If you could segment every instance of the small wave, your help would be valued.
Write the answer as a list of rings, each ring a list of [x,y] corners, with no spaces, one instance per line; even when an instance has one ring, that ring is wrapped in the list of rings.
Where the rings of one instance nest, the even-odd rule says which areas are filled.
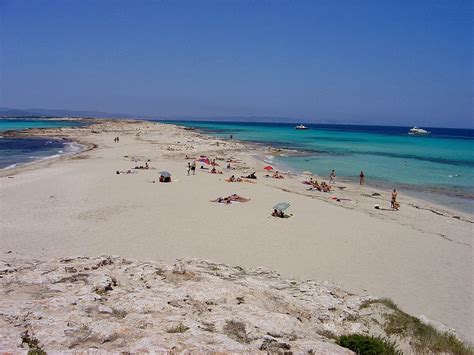
[[[74,142],[66,142],[68,143],[64,143],[64,146],[66,153],[74,153],[79,151],[83,149],[84,147],[85,146]]]
[[[12,164],[4,168],[2,169],[5,170],[6,170],[14,168],[18,165],[16,164]]]
[[[44,160],[56,158],[62,156],[59,154],[53,154],[55,155],[45,156],[30,156],[27,158],[38,161],[42,161]]]

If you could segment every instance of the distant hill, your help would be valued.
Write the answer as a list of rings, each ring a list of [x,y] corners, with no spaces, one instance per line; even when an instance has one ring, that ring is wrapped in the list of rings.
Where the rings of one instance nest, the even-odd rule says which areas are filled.
[[[24,110],[7,108],[3,107],[0,107],[0,116],[7,117],[22,117],[31,116],[32,114],[31,112]]]
[[[272,123],[293,123],[297,122],[299,123],[307,121],[296,118],[285,117],[265,116],[212,116],[214,117],[206,116],[175,116],[171,117],[167,116],[158,118],[158,120],[195,121],[205,121],[228,122],[249,122]]]
[[[129,114],[119,113],[109,113],[98,111],[82,111],[55,109],[41,109],[37,108],[25,109],[19,109],[4,107],[0,107],[0,117],[81,117],[104,118],[137,118],[159,120],[169,120],[222,121],[252,122],[295,123],[308,122],[297,118],[266,116],[183,116],[149,116]]]
[[[359,121],[348,121],[344,122],[331,120],[331,121],[319,119],[306,119],[299,117],[259,116],[201,116],[180,115],[166,116],[162,115],[150,116],[121,113],[110,113],[99,111],[82,111],[58,109],[43,109],[39,108],[23,109],[19,109],[4,107],[0,107],[0,117],[26,118],[27,117],[79,117],[102,118],[114,118],[121,119],[132,118],[153,120],[162,121],[200,121],[243,122],[278,123],[319,123],[342,124],[366,124],[369,122]]]
[[[104,112],[96,111],[76,111],[72,110],[52,109],[17,109],[4,107],[0,107],[0,117],[82,117],[105,118],[130,118],[134,117],[139,118],[145,118],[147,117],[134,115],[118,113],[113,114]]]

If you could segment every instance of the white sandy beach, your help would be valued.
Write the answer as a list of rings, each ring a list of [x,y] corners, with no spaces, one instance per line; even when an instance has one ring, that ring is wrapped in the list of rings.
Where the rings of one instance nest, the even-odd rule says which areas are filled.
[[[4,256],[46,259],[71,255],[91,255],[110,254],[139,259],[172,261],[177,258],[199,258],[235,265],[262,266],[275,270],[285,277],[336,282],[351,292],[389,298],[411,314],[444,323],[465,339],[474,341],[473,312],[473,216],[456,212],[406,196],[399,196],[402,209],[398,212],[389,211],[389,191],[382,191],[380,196],[371,196],[376,190],[366,187],[337,183],[348,187],[329,194],[307,191],[303,176],[287,176],[281,180],[264,178],[263,165],[254,156],[268,154],[238,142],[222,141],[218,148],[215,139],[171,125],[126,121],[104,122],[88,128],[64,128],[60,130],[37,130],[35,134],[62,136],[96,147],[72,157],[64,157],[22,168],[0,172],[0,253]],[[242,169],[213,175],[198,168],[196,176],[187,176],[185,154],[194,157],[203,154],[207,156],[240,159],[243,163],[233,165]],[[290,202],[291,219],[269,218],[273,205],[282,201]],[[252,200],[248,202],[226,205],[209,202],[218,197],[224,197],[234,193]],[[257,182],[228,183],[223,180],[233,174],[239,176],[257,171]],[[150,170],[136,170],[137,174],[117,175],[116,170],[128,170],[149,160]],[[158,183],[158,173],[165,169],[173,174],[173,183]],[[219,160],[221,171],[228,164]],[[332,196],[350,200],[334,201]],[[120,144],[113,141],[115,136],[120,136]],[[374,204],[379,204],[383,210],[373,209]]]

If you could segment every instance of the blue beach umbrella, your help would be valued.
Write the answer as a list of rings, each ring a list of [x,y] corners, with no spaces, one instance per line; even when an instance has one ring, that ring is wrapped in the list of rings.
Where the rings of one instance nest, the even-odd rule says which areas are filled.
[[[272,208],[279,211],[284,211],[290,207],[290,204],[287,202],[281,202],[277,204]]]

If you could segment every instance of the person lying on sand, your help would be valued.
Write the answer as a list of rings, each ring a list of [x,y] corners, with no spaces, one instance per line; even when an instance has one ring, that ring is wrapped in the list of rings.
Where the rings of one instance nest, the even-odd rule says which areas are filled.
[[[245,180],[242,180],[242,179],[238,177],[236,179],[235,175],[232,175],[231,177],[225,180],[225,181],[230,182],[241,182]]]
[[[248,202],[250,199],[245,198],[240,196],[236,194],[234,194],[228,197],[232,200],[230,201],[239,202],[245,203],[243,202]]]
[[[240,196],[236,194],[234,194],[224,198],[220,197],[214,200],[211,200],[211,202],[215,202],[220,203],[229,204],[233,202],[239,202],[244,203],[249,201],[250,199],[245,198]]]
[[[166,183],[167,183],[171,182],[171,178],[170,176],[166,176],[160,175],[159,180],[159,182]]]
[[[212,169],[210,172],[210,173],[215,174],[222,174],[222,171],[218,171],[215,167],[214,165]]]
[[[228,197],[224,198],[220,197],[215,200],[211,200],[211,202],[214,202],[226,204],[230,204],[232,203],[230,199]]]
[[[133,167],[135,168],[133,169],[149,169],[149,167],[147,161],[144,166],[142,165]]]
[[[280,211],[276,209],[274,209],[271,215],[274,217],[284,218],[284,212],[282,211]]]
[[[254,172],[246,176],[240,176],[243,178],[253,179],[257,179],[256,174],[255,176],[256,172]]]
[[[292,214],[287,215],[287,213],[286,215],[283,211],[275,209],[274,209],[271,215],[271,216],[281,218],[288,218],[292,216]]]
[[[327,184],[324,182],[322,182],[321,185],[321,190],[324,192],[331,192],[331,186]]]
[[[324,182],[320,182],[322,183],[320,184],[315,180],[314,179],[312,186],[306,190],[311,191],[316,190],[322,192],[331,192],[331,186]]]
[[[280,172],[276,171],[276,172],[272,174],[274,175],[271,175],[267,174],[263,176],[267,178],[283,179],[284,179],[284,176],[278,173]]]
[[[129,170],[125,171],[116,171],[116,174],[130,174],[135,173],[137,172],[132,172],[132,170]]]

